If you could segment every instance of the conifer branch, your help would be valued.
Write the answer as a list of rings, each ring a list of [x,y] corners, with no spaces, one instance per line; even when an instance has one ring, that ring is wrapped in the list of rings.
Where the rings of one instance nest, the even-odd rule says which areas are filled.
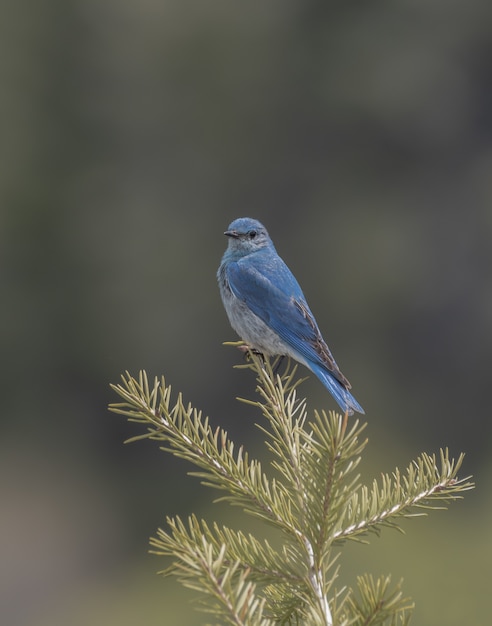
[[[273,622],[263,616],[265,600],[260,598],[256,592],[256,585],[251,579],[250,572],[241,559],[231,560],[231,553],[229,544],[225,542],[220,543],[204,522],[200,522],[194,515],[188,519],[188,527],[178,518],[167,520],[171,530],[170,534],[159,530],[159,539],[152,538],[153,554],[177,558],[166,573],[173,572],[186,587],[207,595],[208,600],[204,608],[229,624],[236,626],[272,626]]]
[[[110,406],[111,410],[145,426],[146,432],[128,441],[146,438],[157,441],[162,449],[187,460],[196,468],[193,473],[206,485],[222,491],[220,499],[242,508],[280,531],[278,549],[265,540],[214,523],[210,525],[192,515],[186,525],[179,517],[167,519],[168,530],[161,530],[150,540],[153,553],[172,558],[172,562],[163,573],[176,575],[184,585],[201,593],[207,610],[224,623],[240,626],[272,626],[276,624],[303,624],[307,626],[406,625],[413,606],[402,594],[399,584],[392,590],[389,577],[374,579],[368,575],[359,577],[357,592],[346,587],[337,592],[334,585],[339,576],[339,554],[332,550],[348,539],[359,540],[386,527],[399,528],[400,519],[423,514],[429,509],[441,508],[473,486],[469,478],[458,478],[464,455],[453,460],[446,448],[437,455],[421,454],[403,473],[397,469],[390,475],[384,474],[369,487],[363,484],[357,470],[367,440],[360,440],[365,424],[354,421],[349,427],[346,416],[316,410],[309,420],[305,398],[298,398],[297,368],[289,363],[281,375],[276,372],[279,364],[249,353],[249,362],[238,367],[255,372],[259,400],[242,400],[261,411],[266,420],[259,427],[265,437],[273,472],[267,472],[259,461],[250,458],[243,446],[236,447],[222,428],[212,428],[207,418],[178,395],[173,404],[171,388],[162,377],[150,384],[144,371],[135,379],[127,372],[119,385],[111,386],[123,401]]]
[[[340,523],[343,527],[333,532],[333,538],[336,542],[347,538],[356,539],[362,534],[372,531],[379,533],[381,527],[386,526],[399,529],[398,518],[425,515],[424,509],[431,510],[447,508],[443,505],[453,500],[462,498],[462,493],[474,487],[469,476],[458,480],[457,475],[464,458],[463,453],[455,460],[449,458],[449,451],[440,449],[440,466],[438,466],[435,454],[431,455],[424,453],[409,465],[403,475],[397,468],[391,476],[383,475],[380,482],[374,481],[371,489],[364,486],[352,494]]]
[[[263,471],[259,461],[250,458],[241,445],[235,453],[235,444],[229,439],[226,431],[220,428],[212,429],[207,418],[189,404],[185,407],[180,393],[175,404],[171,407],[171,386],[166,385],[164,377],[160,380],[155,378],[153,387],[150,391],[146,372],[140,371],[138,381],[127,372],[126,377],[122,377],[122,384],[111,386],[125,402],[110,405],[111,411],[125,415],[132,421],[147,425],[147,433],[129,439],[130,442],[146,438],[159,442],[162,449],[189,461],[201,470],[190,474],[201,478],[204,484],[227,492],[225,498],[232,504],[241,506],[248,512],[284,529],[288,526],[290,503],[287,496],[274,479],[270,480]]]
[[[414,603],[408,598],[403,596],[401,589],[401,581],[394,589],[390,588],[391,576],[382,576],[377,579],[367,575],[357,577],[358,597],[350,593],[347,599],[347,614],[351,616],[353,626],[375,626],[381,624],[387,624],[391,626],[406,626],[409,622],[414,607]]]

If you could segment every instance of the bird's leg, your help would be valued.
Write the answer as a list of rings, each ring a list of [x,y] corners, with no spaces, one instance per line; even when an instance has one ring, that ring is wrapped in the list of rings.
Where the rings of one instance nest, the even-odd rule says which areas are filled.
[[[342,422],[341,435],[341,439],[343,440],[345,433],[348,421],[348,410],[346,410],[344,414]]]
[[[280,355],[275,366],[273,370],[273,374],[276,375],[277,375],[278,371],[279,371],[280,367],[283,362],[285,358],[285,355]]]

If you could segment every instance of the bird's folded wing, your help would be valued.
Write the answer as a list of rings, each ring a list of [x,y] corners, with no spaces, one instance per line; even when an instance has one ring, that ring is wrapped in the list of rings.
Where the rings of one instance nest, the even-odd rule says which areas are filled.
[[[350,384],[340,371],[322,336],[300,288],[296,280],[285,265],[267,265],[261,272],[253,265],[239,261],[228,264],[226,274],[231,289],[235,296],[247,305],[250,310],[275,332],[280,336],[282,340],[305,359],[325,367],[348,389]]]

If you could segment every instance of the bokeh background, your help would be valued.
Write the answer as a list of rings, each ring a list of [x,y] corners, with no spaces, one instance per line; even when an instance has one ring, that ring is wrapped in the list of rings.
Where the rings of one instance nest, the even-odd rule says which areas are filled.
[[[176,582],[154,575],[167,564],[147,554],[148,539],[169,515],[191,513],[238,526],[253,524],[238,511],[211,504],[214,495],[185,474],[189,467],[166,456],[150,442],[122,445],[137,429],[105,409],[116,398],[108,388],[125,369],[161,375],[254,454],[262,454],[262,436],[254,424],[260,418],[233,398],[253,395],[253,377],[232,367],[240,357],[221,342],[236,339],[228,324],[216,289],[215,272],[226,243],[222,233],[233,218],[246,215],[262,220],[302,285],[326,338],[367,413],[369,444],[361,470],[368,480],[442,446],[467,454],[461,475],[474,474],[478,488],[448,510],[406,523],[404,536],[388,531],[368,546],[348,546],[342,560],[342,582],[352,583],[358,572],[390,573],[416,601],[415,623],[433,626],[489,623],[492,573],[491,426],[492,284],[492,4],[486,0],[404,0],[398,3],[198,0],[23,0],[0,3],[0,263],[1,271],[0,608],[2,624],[16,626],[201,624],[204,620]],[[335,408],[333,400],[312,378],[302,388],[312,407]]]

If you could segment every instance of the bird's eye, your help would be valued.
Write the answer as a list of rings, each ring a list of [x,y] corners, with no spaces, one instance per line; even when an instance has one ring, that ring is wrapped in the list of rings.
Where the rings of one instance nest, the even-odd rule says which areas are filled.
[[[250,239],[254,239],[257,235],[257,231],[255,230],[251,230],[250,232],[249,230],[249,235]]]

